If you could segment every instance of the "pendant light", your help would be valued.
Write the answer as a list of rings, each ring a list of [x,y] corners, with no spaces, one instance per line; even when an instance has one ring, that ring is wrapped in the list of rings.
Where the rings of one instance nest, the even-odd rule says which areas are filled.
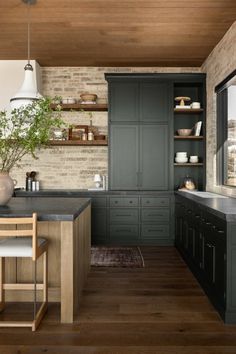
[[[28,8],[27,39],[27,46],[28,62],[25,66],[24,68],[25,72],[25,75],[23,83],[16,95],[10,99],[10,104],[12,109],[18,108],[22,106],[24,106],[31,103],[36,100],[37,100],[41,97],[42,97],[38,92],[36,83],[35,78],[33,72],[33,68],[31,64],[30,63],[30,6],[36,3],[36,0],[22,0],[23,2],[27,4]]]

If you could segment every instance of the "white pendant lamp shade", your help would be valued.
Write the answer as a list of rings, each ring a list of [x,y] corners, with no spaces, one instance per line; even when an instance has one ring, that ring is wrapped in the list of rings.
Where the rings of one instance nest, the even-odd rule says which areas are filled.
[[[25,67],[24,69],[25,71],[25,75],[23,83],[21,87],[14,97],[13,96],[10,100],[10,105],[12,109],[16,109],[26,105],[30,104],[34,101],[40,99],[38,98],[42,97],[38,92],[35,78],[33,72],[33,68],[31,64],[30,63],[30,6],[35,4],[37,0],[22,0],[24,3],[28,5],[28,12],[27,35],[27,42],[28,62]]]
[[[25,67],[25,75],[23,83],[21,87],[14,97],[11,98],[10,101],[11,108],[14,109],[27,105],[31,103],[35,100],[38,100],[41,96],[38,91],[35,79],[33,72],[33,68],[31,64],[28,63]]]

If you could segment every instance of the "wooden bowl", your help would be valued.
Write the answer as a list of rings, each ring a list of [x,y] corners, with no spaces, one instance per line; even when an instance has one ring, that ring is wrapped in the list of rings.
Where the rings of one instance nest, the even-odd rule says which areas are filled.
[[[192,129],[178,129],[177,132],[179,136],[190,136],[192,132]]]
[[[85,94],[81,94],[80,96],[83,102],[89,101],[94,102],[96,101],[97,97],[97,95],[95,94],[83,93]]]

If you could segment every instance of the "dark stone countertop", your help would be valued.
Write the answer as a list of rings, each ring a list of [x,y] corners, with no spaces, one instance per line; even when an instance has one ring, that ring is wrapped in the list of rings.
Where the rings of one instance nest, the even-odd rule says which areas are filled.
[[[39,191],[35,192],[31,192],[27,191],[24,189],[16,189],[14,193],[15,193],[15,196],[30,197],[28,196],[43,197],[49,196],[56,197],[72,197],[87,196],[89,197],[90,195],[97,196],[119,195],[123,196],[136,195],[154,195],[152,196],[159,195],[157,196],[173,195],[173,191],[117,191],[103,190],[75,189],[43,189]]]
[[[38,215],[38,221],[72,221],[76,219],[80,214],[90,203],[90,198],[65,198],[29,197],[20,197],[14,198],[14,196],[6,206],[0,206],[0,217],[19,217],[17,216],[25,217],[30,216],[35,211]]]
[[[187,192],[177,191],[179,192],[175,192],[175,194],[195,202],[207,210],[207,209],[213,214],[229,222],[236,222],[236,198],[227,197],[225,198],[218,198],[216,193],[216,197],[214,197],[204,198]]]

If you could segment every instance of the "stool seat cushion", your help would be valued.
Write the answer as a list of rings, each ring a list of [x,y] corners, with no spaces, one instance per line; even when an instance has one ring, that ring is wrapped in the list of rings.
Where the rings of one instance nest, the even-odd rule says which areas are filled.
[[[32,257],[32,237],[6,237],[8,238],[0,239],[0,257]],[[46,239],[38,237],[37,239],[38,245],[40,247],[41,247],[45,246],[48,241]]]

